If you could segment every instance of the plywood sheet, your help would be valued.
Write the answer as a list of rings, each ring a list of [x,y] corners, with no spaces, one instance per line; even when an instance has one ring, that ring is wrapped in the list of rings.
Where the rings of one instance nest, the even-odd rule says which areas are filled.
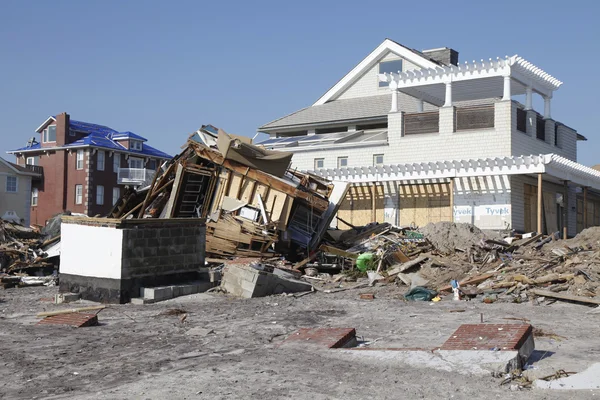
[[[559,230],[558,223],[557,213],[556,208],[556,197],[555,193],[549,192],[543,192],[543,205],[544,217],[546,225],[546,234],[550,234]]]
[[[233,173],[230,179],[231,179],[231,184],[229,185],[229,189],[227,193],[227,196],[238,199],[240,198],[238,197],[241,192],[243,177],[241,174]]]

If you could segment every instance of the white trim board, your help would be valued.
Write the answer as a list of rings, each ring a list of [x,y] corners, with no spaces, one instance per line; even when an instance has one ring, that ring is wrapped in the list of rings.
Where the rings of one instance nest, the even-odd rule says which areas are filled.
[[[389,39],[385,39],[382,43],[330,89],[313,104],[313,106],[324,104],[339,95],[349,87],[361,76],[390,52],[394,53],[412,63],[422,68],[429,68],[434,69],[439,67],[439,65],[419,55],[413,51]]]

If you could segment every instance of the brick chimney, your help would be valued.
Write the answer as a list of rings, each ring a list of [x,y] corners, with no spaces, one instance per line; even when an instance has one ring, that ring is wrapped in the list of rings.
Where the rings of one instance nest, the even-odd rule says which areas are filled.
[[[68,143],[69,135],[70,116],[65,112],[56,115],[56,146],[62,146]]]
[[[444,65],[458,65],[458,57],[459,53],[455,50],[447,47],[442,47],[444,48],[439,48],[427,50],[423,50],[422,53],[434,60]]]

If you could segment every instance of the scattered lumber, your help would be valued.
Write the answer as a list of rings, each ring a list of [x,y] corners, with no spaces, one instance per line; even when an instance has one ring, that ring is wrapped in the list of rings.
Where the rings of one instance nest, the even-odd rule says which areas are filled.
[[[532,289],[528,292],[541,297],[546,297],[555,298],[560,300],[564,300],[581,303],[600,305],[600,297],[587,297],[571,295],[570,294],[558,293],[546,290]]]

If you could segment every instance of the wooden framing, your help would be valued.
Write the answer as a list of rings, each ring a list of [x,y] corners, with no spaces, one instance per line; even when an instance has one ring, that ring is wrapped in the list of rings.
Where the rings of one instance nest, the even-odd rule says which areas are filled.
[[[542,233],[542,223],[543,221],[542,216],[542,200],[543,196],[542,187],[543,176],[542,174],[538,174],[537,196],[537,231],[538,233]]]

